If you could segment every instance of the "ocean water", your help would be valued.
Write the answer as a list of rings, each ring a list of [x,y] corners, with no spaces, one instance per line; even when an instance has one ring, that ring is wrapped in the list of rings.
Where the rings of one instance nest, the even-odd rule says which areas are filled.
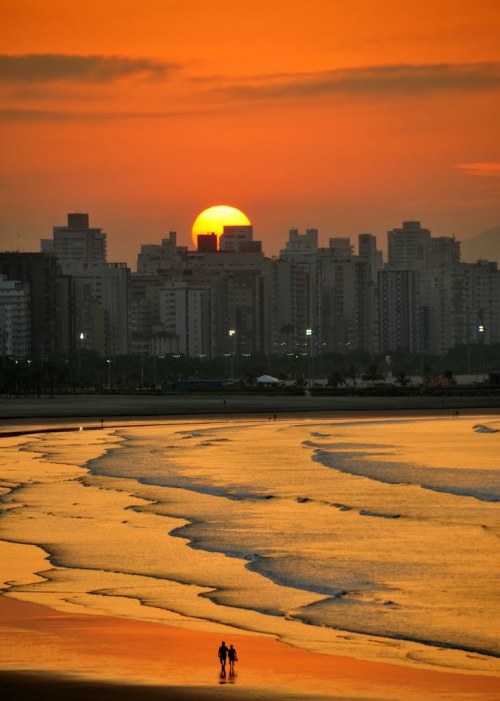
[[[116,614],[205,629],[234,629],[273,636],[303,649],[409,664],[499,672],[499,565],[500,433],[480,433],[473,429],[478,423],[500,429],[500,420],[492,416],[448,418],[307,418],[191,420],[153,425],[130,425],[111,431],[43,435],[10,444],[0,474],[4,491],[0,531],[4,551],[2,579],[9,595],[66,610]],[[46,555],[45,567],[40,565],[40,547]],[[18,564],[9,576],[9,562]]]

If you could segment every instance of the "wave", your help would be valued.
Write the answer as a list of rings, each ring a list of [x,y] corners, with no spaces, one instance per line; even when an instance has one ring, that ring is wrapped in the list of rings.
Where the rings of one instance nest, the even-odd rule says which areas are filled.
[[[460,470],[449,468],[434,468],[421,467],[412,463],[380,461],[371,460],[374,452],[347,452],[339,450],[328,450],[317,447],[312,459],[328,468],[344,473],[367,478],[383,483],[391,484],[415,485],[425,489],[447,493],[451,495],[465,497],[472,497],[481,501],[494,502],[500,501],[500,471],[496,471],[473,468],[466,470]],[[376,455],[384,455],[384,453],[376,453]]]

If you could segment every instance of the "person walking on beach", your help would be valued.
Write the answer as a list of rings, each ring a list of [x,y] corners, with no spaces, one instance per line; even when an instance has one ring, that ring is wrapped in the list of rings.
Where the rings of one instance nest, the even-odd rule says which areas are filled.
[[[236,651],[232,644],[231,644],[227,652],[228,657],[229,661],[229,672],[230,676],[234,674],[234,665],[235,661],[238,661],[238,659]]]
[[[225,672],[226,659],[228,654],[228,649],[223,640],[220,647],[219,646],[218,655],[221,665],[221,672]]]

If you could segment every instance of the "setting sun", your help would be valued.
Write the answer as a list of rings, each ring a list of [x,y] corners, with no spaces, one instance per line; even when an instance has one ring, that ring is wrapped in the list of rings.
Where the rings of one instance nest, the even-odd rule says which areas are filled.
[[[224,226],[244,226],[252,224],[247,216],[241,211],[235,207],[223,205],[218,205],[207,208],[198,215],[194,222],[192,229],[192,237],[195,247],[197,247],[197,237],[201,235],[215,233],[219,239],[223,232]]]

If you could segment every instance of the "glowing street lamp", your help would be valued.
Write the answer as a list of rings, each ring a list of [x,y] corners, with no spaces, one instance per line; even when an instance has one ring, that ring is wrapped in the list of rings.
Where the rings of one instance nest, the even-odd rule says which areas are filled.
[[[486,362],[485,339],[485,326],[482,322],[478,326],[478,339],[481,347],[482,363],[482,372],[485,373],[486,371]]]
[[[81,388],[82,382],[82,351],[84,344],[85,346],[86,338],[85,334],[82,330],[79,335],[79,340],[80,342],[78,348],[78,381]]]
[[[313,329],[308,327],[305,332],[306,337],[309,339],[309,357],[310,355],[311,368],[310,372],[311,376],[311,386],[313,385],[314,379],[314,368],[313,349],[312,345]]]
[[[233,379],[234,373],[234,337],[236,333],[235,329],[232,328],[228,330],[229,342],[229,362],[230,366],[229,370],[230,379]]]
[[[112,363],[111,359],[108,358],[106,362],[107,362],[108,366],[108,390],[111,391],[111,363]]]

